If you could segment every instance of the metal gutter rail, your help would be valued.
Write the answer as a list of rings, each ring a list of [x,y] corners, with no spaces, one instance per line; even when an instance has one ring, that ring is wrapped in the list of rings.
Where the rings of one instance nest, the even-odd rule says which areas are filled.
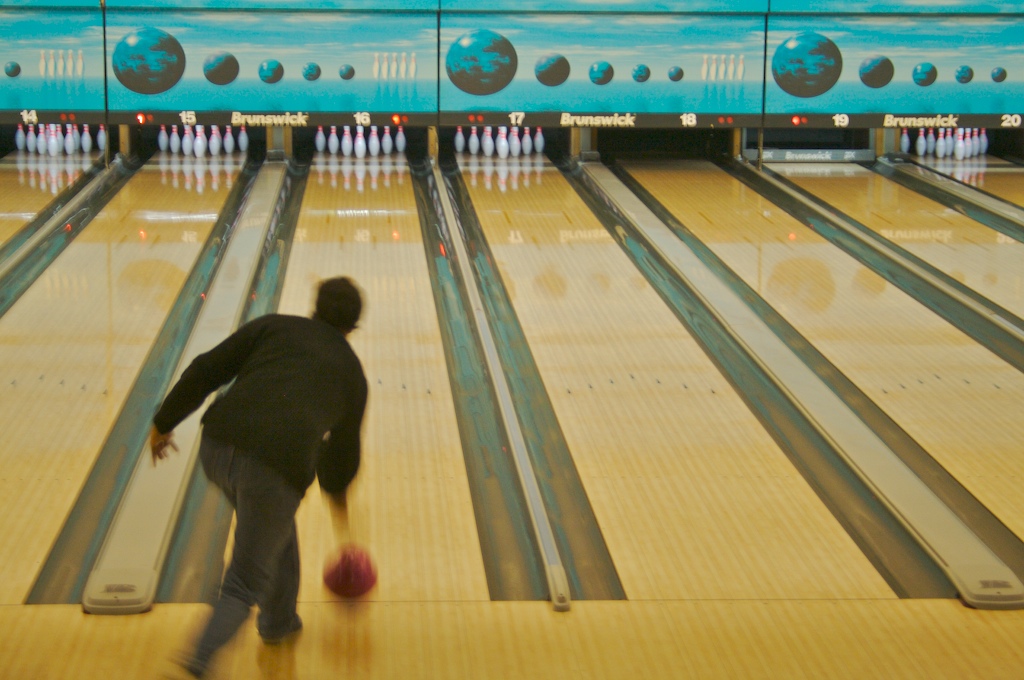
[[[434,175],[444,219],[451,234],[462,276],[465,282],[475,320],[484,350],[488,369],[494,384],[504,425],[509,436],[513,457],[529,510],[532,526],[537,538],[544,561],[551,601],[556,611],[568,611],[571,606],[569,584],[542,498],[515,410],[510,391],[497,351],[493,335],[481,299],[477,280],[470,266],[463,235],[452,232],[452,226],[457,225],[449,194],[441,189],[446,186],[439,166],[435,165]]]

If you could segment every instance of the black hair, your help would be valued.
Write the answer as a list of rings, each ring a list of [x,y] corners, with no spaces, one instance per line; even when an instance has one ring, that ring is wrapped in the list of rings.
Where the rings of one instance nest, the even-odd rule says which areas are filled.
[[[355,328],[361,313],[362,305],[361,294],[352,280],[347,277],[336,277],[321,281],[319,285],[314,318],[321,320],[347,333]]]

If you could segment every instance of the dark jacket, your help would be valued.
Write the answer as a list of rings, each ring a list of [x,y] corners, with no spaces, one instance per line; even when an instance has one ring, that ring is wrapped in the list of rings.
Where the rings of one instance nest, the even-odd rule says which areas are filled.
[[[203,415],[204,436],[235,446],[242,452],[257,457],[303,493],[318,473],[322,488],[332,493],[344,490],[355,474],[360,460],[360,429],[367,398],[367,385],[361,364],[341,331],[317,319],[271,314],[244,325],[213,349],[195,358],[168,395],[153,421],[160,433],[167,433],[201,405],[207,396],[222,385],[235,381],[223,396],[217,399]]]

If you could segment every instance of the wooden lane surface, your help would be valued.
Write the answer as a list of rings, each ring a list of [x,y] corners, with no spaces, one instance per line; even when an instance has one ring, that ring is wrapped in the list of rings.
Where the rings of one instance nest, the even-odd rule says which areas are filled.
[[[0,321],[0,465],[0,574],[0,604],[20,603],[26,595],[90,469],[134,379],[227,195],[225,191],[200,195],[162,185],[159,173],[147,168],[140,171],[42,275]]]
[[[66,167],[61,158],[50,162],[37,156],[17,158],[16,164],[5,159],[0,165],[0,246],[5,243],[54,199],[61,190],[76,179],[83,172],[79,164]]]
[[[537,364],[629,600],[890,598],[895,596],[681,324],[558,172],[551,168],[501,192],[498,182],[473,181],[472,170],[464,170],[473,202]]]
[[[364,422],[362,467],[348,497],[352,540],[367,547],[378,564],[379,583],[371,598],[386,601],[441,601],[488,600],[488,593],[446,365],[413,191],[406,167],[401,179],[394,168],[372,180],[374,164],[367,163],[368,172],[360,181],[353,172],[347,183],[343,173],[310,172],[282,298],[281,312],[302,315],[312,313],[316,282],[326,277],[350,275],[364,291],[364,315],[350,339],[362,361],[369,383],[369,403]],[[339,545],[316,483],[301,506],[298,519],[303,570],[300,601],[320,601],[334,597],[322,586],[322,569]]]
[[[939,462],[1019,536],[1024,538],[1024,506],[1018,485],[1024,476],[1024,422],[1019,418],[1024,397],[1024,376],[885,280],[710,163],[667,164],[629,163],[626,168],[662,203]],[[862,176],[850,177],[851,203],[864,189]],[[842,194],[838,181],[830,189],[830,196]],[[917,225],[908,219],[902,228],[913,230]]]
[[[211,680],[246,678],[332,680],[341,677],[357,680],[491,680],[596,680],[689,678],[728,679],[826,678],[844,680],[884,677],[893,680],[1018,678],[1024,661],[1019,639],[1024,631],[1024,612],[984,612],[967,608],[953,600],[691,600],[668,602],[574,602],[571,613],[556,613],[544,602],[374,602],[355,608],[332,603],[303,603],[298,607],[306,627],[292,644],[262,646],[251,624],[217,658],[209,674]],[[0,623],[6,632],[0,643],[6,677],[46,680],[111,677],[127,680],[154,679],[199,619],[203,605],[162,605],[140,616],[86,616],[74,605],[0,606]]]
[[[1024,206],[1024,168],[1014,167],[1012,168],[989,168],[987,172],[982,173],[975,185],[980,189],[1019,206]]]
[[[869,170],[854,165],[828,166],[772,165],[773,169],[808,191],[957,280],[1017,315],[1024,317],[1024,245],[954,210],[945,207]]]

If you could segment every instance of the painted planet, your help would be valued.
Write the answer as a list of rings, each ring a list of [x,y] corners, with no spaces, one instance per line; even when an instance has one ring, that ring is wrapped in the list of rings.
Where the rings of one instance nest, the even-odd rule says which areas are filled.
[[[590,79],[594,84],[601,85],[606,84],[612,80],[614,76],[614,69],[608,62],[600,61],[591,65],[589,72]]]
[[[21,72],[21,68],[19,63],[12,61],[5,64],[5,74],[12,78],[17,77]]]
[[[205,60],[203,68],[204,74],[208,81],[214,84],[223,86],[232,82],[237,78],[240,68],[236,57],[229,53],[225,52],[221,52],[210,56]]]
[[[668,74],[669,79],[674,82],[677,82],[683,79],[684,75],[684,71],[680,66],[674,66],[669,69]]]
[[[991,76],[993,81],[999,83],[1003,82],[1007,77],[1007,72],[1005,68],[1001,67],[997,67],[992,70]]]
[[[859,70],[859,76],[863,84],[869,87],[878,89],[887,85],[891,82],[895,72],[894,65],[890,59],[881,55],[875,55],[867,58],[861,63]]]
[[[261,63],[259,67],[259,77],[265,82],[269,84],[277,83],[283,78],[284,72],[283,64],[276,60],[270,59]]]
[[[563,84],[567,79],[570,73],[570,65],[567,59],[563,56],[559,54],[551,54],[540,57],[535,65],[535,74],[538,81],[547,86],[557,86]]]
[[[837,46],[829,39],[815,32],[804,32],[792,36],[777,48],[772,59],[772,74],[778,86],[790,95],[805,98],[819,96],[832,88],[839,79],[842,71],[842,56]]]
[[[304,65],[302,73],[303,77],[308,81],[314,81],[320,78],[322,71],[320,66],[315,63],[311,62]]]
[[[971,82],[974,76],[974,72],[972,68],[966,65],[964,65],[957,68],[955,75],[956,79],[959,83],[964,84]]]
[[[918,85],[924,87],[933,84],[937,78],[938,73],[936,67],[932,64],[928,62],[923,62],[914,67],[912,74],[913,80]]]
[[[186,61],[184,52],[179,42],[171,35],[161,30],[149,26],[126,34],[116,45],[111,58],[113,71],[119,82],[128,89],[139,94],[153,95],[167,91],[177,84],[184,73]]]
[[[349,64],[345,64],[340,67],[339,72],[339,76],[344,80],[351,80],[355,74],[355,70],[353,66]]]
[[[650,67],[640,64],[633,69],[632,76],[635,81],[639,83],[645,82],[650,78],[651,72]]]
[[[446,70],[449,78],[454,85],[466,93],[483,96],[493,94],[503,89],[511,82],[517,71],[518,57],[512,44],[507,38],[490,30],[480,29],[463,35],[450,46],[445,61]]]

